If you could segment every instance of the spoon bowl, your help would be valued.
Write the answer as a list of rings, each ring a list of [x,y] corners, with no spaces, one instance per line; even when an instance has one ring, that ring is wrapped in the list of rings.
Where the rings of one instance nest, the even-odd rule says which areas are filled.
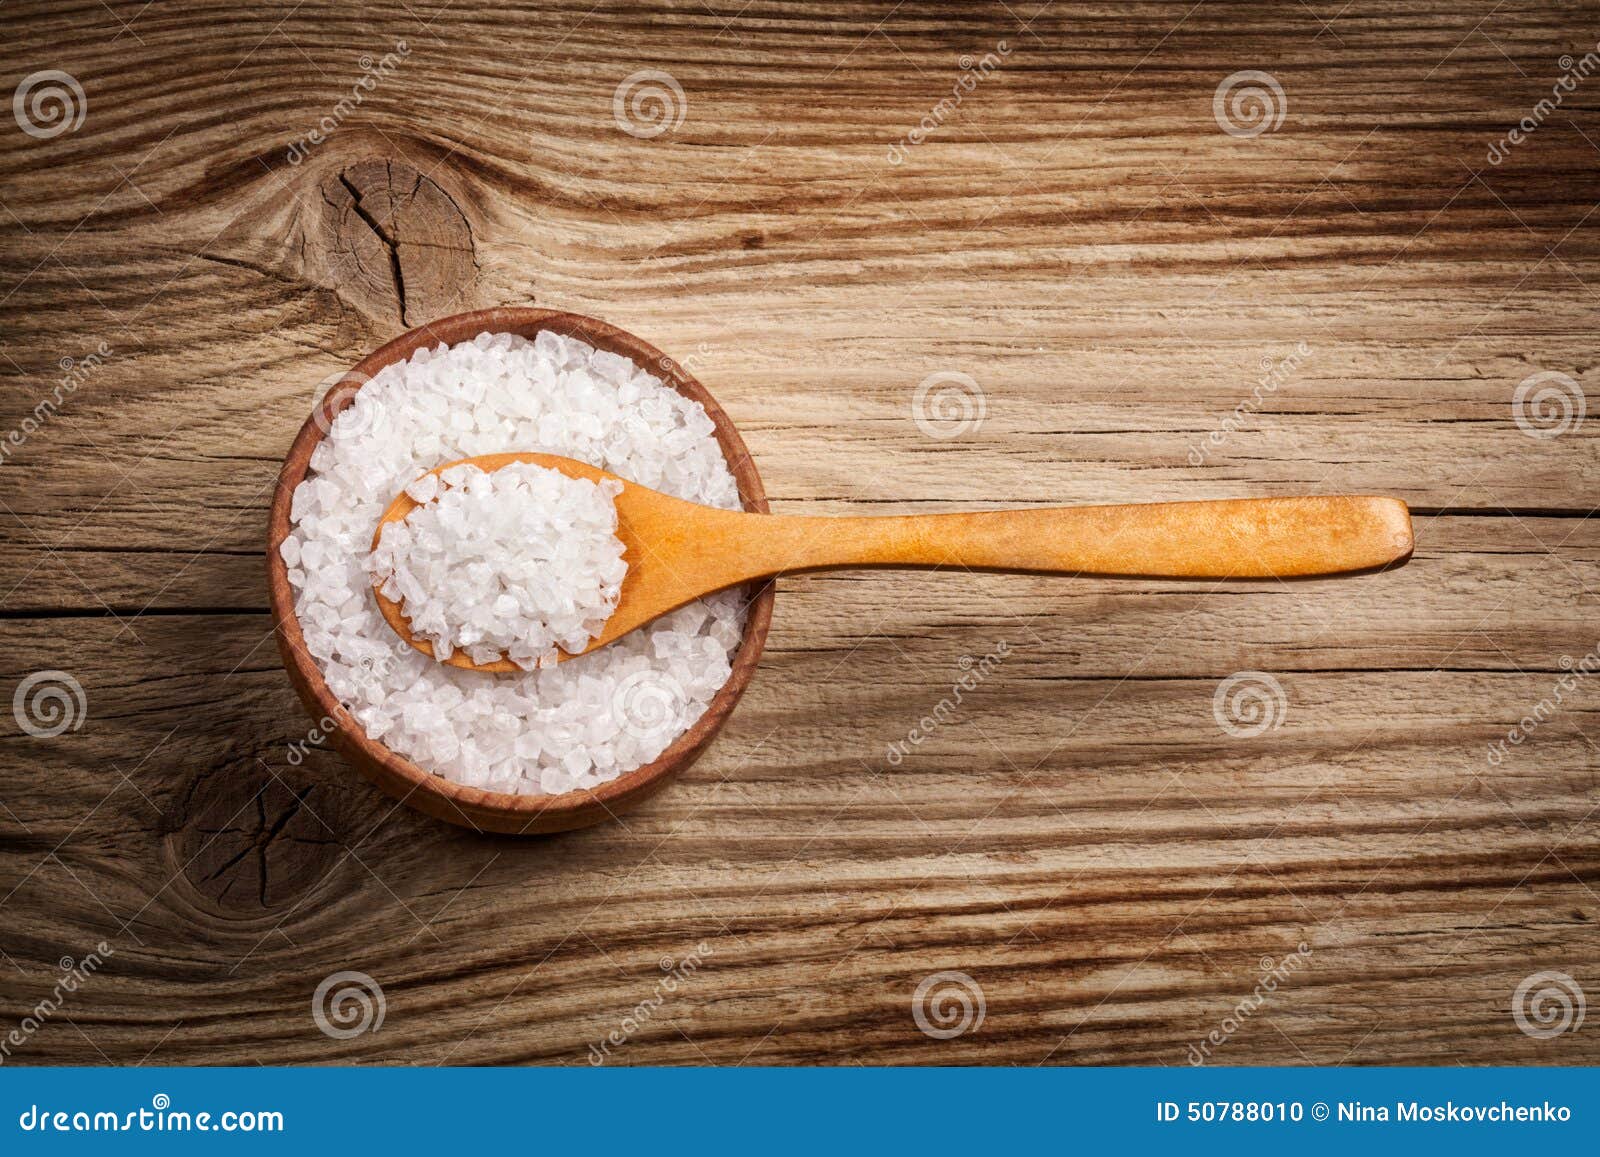
[[[599,634],[580,652],[557,651],[557,663],[587,653],[701,596],[746,581],[736,576],[724,581],[707,577],[705,547],[718,538],[717,528],[727,525],[718,515],[738,518],[740,514],[696,504],[640,486],[582,461],[552,454],[518,452],[475,456],[443,464],[426,473],[438,475],[456,466],[470,465],[490,473],[512,463],[532,464],[591,482],[612,481],[622,488],[615,500],[618,515],[616,534],[623,544],[627,570],[618,603]],[[382,616],[403,641],[432,659],[432,644],[413,633],[402,602],[384,596],[381,578],[374,578],[373,593]],[[380,519],[371,544],[376,549],[387,525],[404,520],[420,504],[402,489]],[[499,674],[517,673],[525,669],[506,658],[478,664],[459,649],[445,663],[460,669]],[[694,563],[685,556],[696,554]]]

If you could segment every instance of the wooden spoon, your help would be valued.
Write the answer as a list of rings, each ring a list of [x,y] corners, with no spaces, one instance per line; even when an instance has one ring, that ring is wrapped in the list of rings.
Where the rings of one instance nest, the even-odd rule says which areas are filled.
[[[624,487],[615,500],[627,568],[617,608],[583,654],[703,595],[757,578],[803,571],[868,567],[935,567],[1074,575],[1227,579],[1328,575],[1382,567],[1409,559],[1414,543],[1408,508],[1398,499],[1366,496],[1291,497],[1044,508],[925,515],[850,517],[774,515],[716,509],[668,496],[567,457],[534,453],[481,455],[445,464],[431,474],[465,463],[489,472],[514,462],[530,463],[594,482],[612,478]],[[385,620],[406,642],[431,658],[431,646],[413,635],[400,604],[383,596],[373,584]],[[419,503],[402,491],[383,515],[372,543],[375,549],[385,525],[405,518]],[[458,650],[447,662],[459,668],[501,673],[523,670],[507,659],[476,664]]]

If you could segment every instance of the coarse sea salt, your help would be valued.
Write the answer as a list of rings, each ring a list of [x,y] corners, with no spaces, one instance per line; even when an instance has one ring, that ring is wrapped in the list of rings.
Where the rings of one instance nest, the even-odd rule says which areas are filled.
[[[330,688],[370,737],[443,778],[494,791],[539,795],[596,786],[652,761],[699,718],[731,674],[730,659],[742,636],[746,608],[737,591],[708,596],[588,654],[516,675],[461,670],[430,660],[396,637],[378,612],[368,569],[372,537],[382,513],[403,487],[421,503],[439,496],[421,476],[446,461],[492,453],[531,451],[568,456],[677,497],[729,510],[739,507],[737,488],[703,407],[624,358],[545,330],[531,342],[514,335],[483,333],[471,342],[423,349],[375,374],[331,424],[292,498],[290,533],[281,545],[306,646]]]
[[[463,463],[411,483],[405,492],[420,503],[401,520],[387,523],[366,565],[386,598],[399,602],[413,634],[429,643],[434,659],[443,662],[459,651],[479,665],[506,658],[526,670],[557,662],[558,650],[579,654],[598,636],[617,604],[626,567],[614,500],[623,486],[613,479],[594,482],[530,463],[511,463],[491,472]]]

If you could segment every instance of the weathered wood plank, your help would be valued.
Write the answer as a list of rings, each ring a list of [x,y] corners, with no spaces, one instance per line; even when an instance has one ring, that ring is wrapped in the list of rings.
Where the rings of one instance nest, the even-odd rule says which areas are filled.
[[[1600,602],[1600,528],[1593,520],[1504,516],[1418,518],[1418,559],[1406,568],[1357,581],[1278,583],[1095,582],[1018,576],[873,572],[786,577],[773,647],[851,656],[846,685],[904,681],[937,685],[963,656],[977,660],[1004,642],[1033,677],[1118,678],[1153,674],[1220,677],[1246,666],[1275,671],[1360,668],[1555,671],[1563,654],[1576,660],[1600,643],[1600,632],[1585,626]],[[266,612],[259,516],[253,510],[240,516],[235,553],[174,547],[151,551],[26,549],[0,553],[0,591],[10,612],[47,616],[57,611],[110,615],[142,638],[146,614],[203,609]],[[846,510],[856,503],[792,503],[794,509]],[[274,651],[264,646],[255,665],[268,669],[278,662]],[[943,508],[941,503],[921,503],[905,509]]]
[[[52,740],[7,739],[12,759],[40,769],[4,794],[15,823],[5,866],[14,959],[39,962],[51,947],[115,938],[120,956],[76,1010],[100,1048],[184,1021],[162,1049],[167,1059],[238,1060],[265,1044],[301,1061],[343,1055],[393,1059],[452,1046],[503,996],[512,998],[453,1058],[574,1060],[649,990],[655,958],[710,943],[704,997],[684,1004],[684,1028],[709,1058],[734,1061],[791,1011],[806,1043],[772,1042],[766,1060],[815,1058],[843,1047],[884,1059],[936,1058],[906,1015],[912,986],[942,962],[982,959],[984,991],[998,1030],[961,1049],[965,1059],[1034,1061],[1074,1027],[1070,1058],[1177,1062],[1218,989],[1258,956],[1313,945],[1301,1001],[1323,1000],[1336,1022],[1369,1010],[1372,960],[1400,991],[1434,968],[1444,984],[1489,987],[1505,966],[1477,953],[1535,910],[1566,953],[1595,940],[1582,914],[1598,872],[1591,831],[1595,709],[1585,698],[1495,768],[1485,747],[1552,688],[1550,673],[1333,671],[1286,674],[1283,727],[1255,740],[1229,739],[1211,718],[1215,678],[1067,679],[1020,647],[933,737],[892,767],[882,752],[934,704],[936,674],[907,671],[890,639],[819,650],[777,633],[771,658],[719,748],[671,790],[615,825],[532,844],[451,831],[389,806],[329,754],[288,762],[305,725],[269,658],[260,618],[145,619],[139,647],[106,618],[29,623],[9,683],[70,645],[90,704],[84,729]],[[401,1029],[337,1051],[304,1018],[305,988],[343,964],[379,976]],[[304,798],[302,830],[265,839],[266,873],[246,859],[210,878],[217,840],[240,851]],[[1439,1043],[1390,1041],[1397,1054],[1419,1060],[1496,1025],[1450,1006]],[[661,1025],[635,1043],[630,1059],[686,1060],[681,1039]],[[77,1033],[56,1029],[33,1044],[36,1059],[86,1059]],[[1249,1055],[1289,1060],[1292,1044],[1257,1033]],[[462,986],[474,993],[473,1012],[436,1009]],[[1144,1027],[1123,1042],[1104,1033],[1131,1015]],[[136,651],[149,676],[128,682],[123,651]],[[246,1036],[221,1022],[243,1008],[252,1015]],[[180,659],[203,637],[209,645],[189,672]]]
[[[618,1063],[1183,1063],[1274,962],[1308,944],[1305,966],[1215,1054],[1217,1063],[1594,1062],[1591,1033],[1538,1041],[1515,1029],[1511,993],[1533,971],[1561,969],[1595,989],[1599,735],[1592,680],[1561,681],[1597,640],[1596,419],[1530,438],[1512,411],[1520,383],[1551,370],[1594,397],[1600,122],[1581,89],[1496,165],[1486,155],[1593,43],[1595,6],[1356,3],[1338,12],[1235,4],[582,4],[236,5],[201,0],[180,5],[11,4],[3,47],[8,84],[42,67],[69,70],[87,94],[82,128],[49,138],[0,132],[0,691],[41,670],[66,669],[85,691],[82,727],[39,739],[0,717],[0,1008],[9,1027],[50,991],[60,957],[111,946],[106,966],[11,1062],[478,1062],[580,1063],[688,957],[700,966],[609,1059]],[[392,805],[316,744],[276,662],[258,553],[276,464],[324,381],[406,326],[449,311],[528,301],[604,316],[688,363],[742,426],[779,510],[824,513],[1355,490],[1394,493],[1420,508],[1418,557],[1403,570],[1350,582],[1213,586],[944,575],[816,575],[785,581],[767,659],[723,739],[681,782],[617,824],[531,843],[455,831]],[[340,1041],[318,1032],[307,1005],[319,980],[344,968],[374,976],[388,1003],[383,1030]],[[983,1026],[947,1042],[920,1033],[910,1007],[919,981],[964,970],[984,992]],[[628,135],[613,115],[618,85],[643,68],[668,70],[684,90],[682,124],[653,138]],[[1284,123],[1256,137],[1221,131],[1213,94],[1238,69],[1269,70],[1284,91]],[[1219,683],[1255,669],[1281,726],[1239,739],[1214,714]],[[915,420],[919,384],[960,373],[972,421],[938,439]],[[302,161],[293,150],[402,39],[405,53]],[[936,112],[963,70],[1004,43],[1003,61],[954,108]],[[953,704],[951,683],[1004,642],[1004,660]],[[1528,716],[1543,718],[1496,760],[1489,747]]]

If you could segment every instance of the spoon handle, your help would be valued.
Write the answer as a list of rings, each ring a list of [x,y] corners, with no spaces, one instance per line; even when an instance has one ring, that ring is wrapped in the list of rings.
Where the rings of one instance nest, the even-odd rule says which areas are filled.
[[[1023,509],[927,515],[862,517],[746,516],[740,519],[750,539],[739,548],[753,577],[796,571],[862,566],[948,567],[1045,573],[1226,579],[1325,575],[1376,568],[1408,559],[1414,546],[1407,505],[1397,499],[1366,496],[1322,496]]]

